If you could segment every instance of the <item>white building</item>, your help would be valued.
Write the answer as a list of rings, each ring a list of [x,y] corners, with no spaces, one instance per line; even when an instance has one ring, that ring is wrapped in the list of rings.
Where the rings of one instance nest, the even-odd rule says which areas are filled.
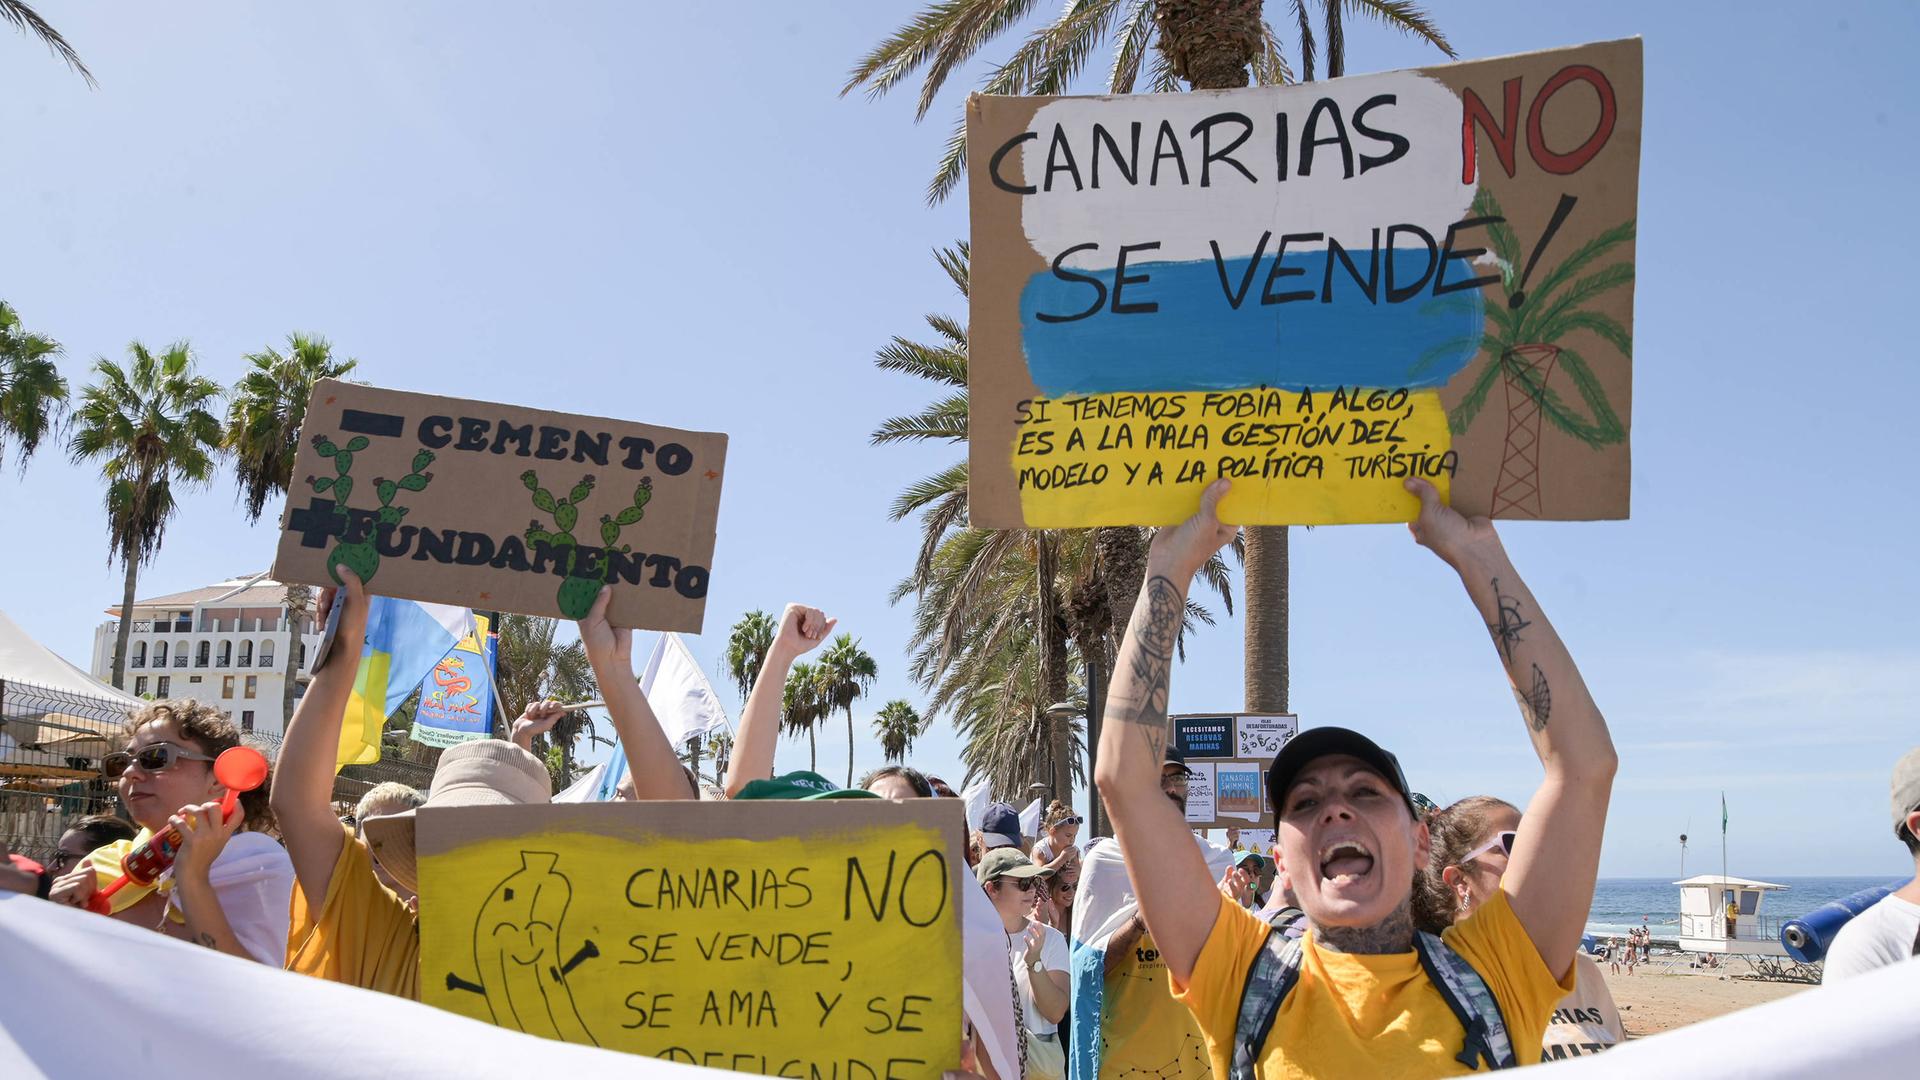
[[[1762,910],[1765,893],[1788,889],[1785,885],[1717,875],[1702,875],[1673,883],[1681,888],[1681,927],[1678,938],[1679,948],[1691,952],[1706,952],[1754,956],[1787,957],[1787,952],[1780,938],[1783,919],[1765,916]]]
[[[283,691],[290,638],[284,606],[286,587],[262,574],[227,581],[190,591],[135,602],[123,689],[137,697],[198,699],[228,711],[243,730],[277,734],[284,732]],[[110,681],[121,612],[116,606],[106,612],[116,618],[97,627],[91,667],[94,677]],[[311,675],[306,662],[320,635],[310,619],[298,647],[297,699]]]

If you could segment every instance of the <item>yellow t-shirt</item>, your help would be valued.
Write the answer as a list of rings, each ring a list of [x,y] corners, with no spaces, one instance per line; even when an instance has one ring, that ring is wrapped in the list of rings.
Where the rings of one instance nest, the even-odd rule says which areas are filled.
[[[1205,1080],[1213,1075],[1205,1038],[1191,1011],[1172,996],[1167,970],[1149,934],[1143,932],[1121,965],[1105,978],[1102,1007],[1100,1071],[1103,1077],[1153,1077],[1159,1080]]]
[[[1301,977],[1286,997],[1261,1052],[1260,1074],[1266,1078],[1336,1076],[1455,1076],[1472,1071],[1457,1060],[1465,1036],[1460,1024],[1411,951],[1380,955],[1345,954],[1321,949],[1311,930],[1303,940]],[[1518,1063],[1539,1061],[1543,1033],[1556,1004],[1573,988],[1571,972],[1564,986],[1550,973],[1501,892],[1444,933],[1444,940],[1480,974],[1497,1000]],[[1223,896],[1219,915],[1195,967],[1189,986],[1174,993],[1189,1006],[1206,1036],[1216,1076],[1229,1076],[1235,1026],[1247,973],[1270,928],[1255,915]]]
[[[419,997],[419,936],[416,918],[400,897],[377,881],[368,848],[343,825],[345,841],[332,873],[327,894],[317,914],[310,908],[304,890],[297,885],[292,894],[287,967],[291,971],[418,1001]]]

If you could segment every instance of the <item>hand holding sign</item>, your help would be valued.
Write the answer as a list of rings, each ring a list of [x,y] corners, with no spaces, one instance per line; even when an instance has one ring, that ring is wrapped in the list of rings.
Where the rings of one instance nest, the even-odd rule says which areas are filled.
[[[1504,555],[1500,540],[1490,519],[1481,515],[1468,519],[1445,503],[1431,484],[1419,479],[1407,479],[1404,486],[1420,500],[1421,508],[1417,519],[1408,526],[1415,540],[1457,569],[1481,553]]]
[[[1211,556],[1234,537],[1239,527],[1222,523],[1218,516],[1218,503],[1230,491],[1231,480],[1221,479],[1213,482],[1203,492],[1199,508],[1192,516],[1175,528],[1158,530],[1150,544],[1149,562],[1164,572],[1169,572],[1183,583],[1193,577]]]

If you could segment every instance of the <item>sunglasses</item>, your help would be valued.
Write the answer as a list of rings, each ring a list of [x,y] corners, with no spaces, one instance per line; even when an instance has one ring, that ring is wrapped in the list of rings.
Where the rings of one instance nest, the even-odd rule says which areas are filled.
[[[1073,816],[1061,820],[1055,823],[1051,828],[1079,825],[1084,822],[1084,818],[1080,816]]]
[[[993,880],[999,884],[1013,886],[1022,892],[1032,892],[1037,886],[1037,879],[1031,877],[1021,878],[1000,877]]]
[[[87,856],[63,850],[57,850],[46,863],[46,868],[49,873],[56,873],[76,864]]]
[[[162,771],[170,767],[178,760],[213,761],[213,757],[185,749],[169,743],[154,743],[133,752],[122,751],[109,754],[102,759],[102,773],[108,779],[117,779],[135,764],[150,773]]]
[[[1495,834],[1492,839],[1462,858],[1459,862],[1463,865],[1498,848],[1506,855],[1511,855],[1517,833],[1513,831],[1502,831]]]

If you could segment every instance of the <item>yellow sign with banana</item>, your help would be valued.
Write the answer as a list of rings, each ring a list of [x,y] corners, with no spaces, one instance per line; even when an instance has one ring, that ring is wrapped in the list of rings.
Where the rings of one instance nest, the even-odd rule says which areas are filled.
[[[934,1076],[957,1065],[961,1029],[959,911],[964,823],[958,801],[828,801],[629,803],[427,809],[418,813],[422,999],[438,1007],[529,1034],[687,1063],[767,1075],[883,1080]]]

